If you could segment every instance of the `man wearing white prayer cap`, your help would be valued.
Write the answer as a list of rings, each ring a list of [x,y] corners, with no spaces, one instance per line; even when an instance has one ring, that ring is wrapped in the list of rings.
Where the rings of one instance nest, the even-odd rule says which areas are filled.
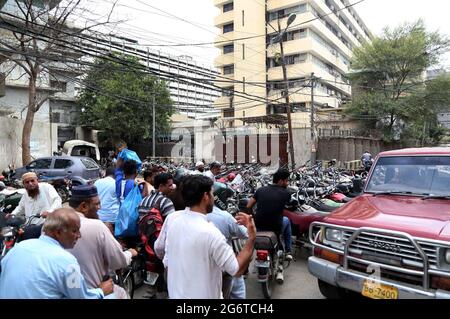
[[[205,165],[202,161],[198,161],[196,164],[196,169],[193,173],[193,175],[202,175],[204,172],[204,165]]]
[[[33,238],[37,238],[40,236],[42,227],[46,217],[55,210],[62,207],[62,200],[53,186],[46,183],[39,183],[36,173],[32,172],[28,172],[22,175],[22,182],[26,191],[26,192],[22,197],[18,205],[11,214],[7,214],[7,218],[25,217],[27,220],[31,218],[30,225],[24,229],[24,233],[22,237],[22,240]],[[40,213],[40,217],[35,217]]]

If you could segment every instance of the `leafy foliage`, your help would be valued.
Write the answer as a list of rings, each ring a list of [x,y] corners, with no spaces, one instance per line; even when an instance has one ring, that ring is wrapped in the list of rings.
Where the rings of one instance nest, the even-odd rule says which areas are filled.
[[[166,83],[147,73],[135,58],[124,56],[113,56],[109,59],[97,59],[84,81],[82,91],[78,102],[83,111],[80,117],[82,124],[90,126],[101,131],[112,139],[123,139],[129,142],[141,142],[152,137],[153,114],[152,110],[154,97],[156,108],[156,132],[168,131],[170,125],[169,120],[173,112],[173,104],[170,98],[170,93]],[[120,62],[126,59],[126,63]]]
[[[373,41],[355,49],[351,67],[352,71],[349,76],[356,88],[356,93],[352,102],[346,112],[363,121],[365,126],[372,128],[378,127],[382,130],[386,141],[404,139],[439,140],[440,130],[436,119],[437,111],[445,107],[450,107],[450,80],[447,76],[433,80],[425,80],[424,75],[427,69],[436,65],[443,54],[450,49],[450,43],[448,39],[436,32],[428,33],[421,19],[412,24],[405,24],[393,30],[386,28],[381,37],[373,39]]]

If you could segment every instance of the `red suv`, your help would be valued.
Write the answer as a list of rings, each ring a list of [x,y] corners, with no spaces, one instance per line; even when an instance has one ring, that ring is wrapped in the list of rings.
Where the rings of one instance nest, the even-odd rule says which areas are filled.
[[[359,293],[367,297],[377,299],[425,298],[450,298],[450,148],[424,148],[392,151],[379,154],[369,174],[363,195],[329,215],[322,221],[311,224],[309,235],[313,247],[313,254],[308,261],[309,270],[318,280],[320,290],[325,297],[336,298],[348,296],[351,291]]]

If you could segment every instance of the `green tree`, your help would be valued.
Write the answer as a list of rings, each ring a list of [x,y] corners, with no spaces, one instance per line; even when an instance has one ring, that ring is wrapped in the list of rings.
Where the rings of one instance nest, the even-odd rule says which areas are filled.
[[[82,90],[78,102],[82,110],[80,118],[81,124],[87,125],[101,131],[112,140],[123,139],[130,143],[143,141],[152,138],[153,112],[153,98],[155,99],[156,111],[156,132],[169,131],[170,125],[169,119],[174,110],[167,84],[154,76],[147,73],[139,62],[134,57],[113,55],[102,59],[97,59],[84,80]]]
[[[443,101],[450,100],[450,81],[446,78],[426,81],[424,77],[426,70],[438,64],[443,54],[449,50],[450,43],[447,37],[435,32],[427,32],[424,23],[420,20],[412,24],[405,24],[392,30],[386,27],[381,36],[373,39],[373,41],[355,49],[349,76],[355,88],[355,94],[352,102],[346,111],[370,128],[380,128],[383,132],[385,140],[390,141],[404,138],[423,139],[423,123],[428,123],[428,139],[434,128],[437,128],[436,113]],[[436,91],[436,86],[442,88]]]

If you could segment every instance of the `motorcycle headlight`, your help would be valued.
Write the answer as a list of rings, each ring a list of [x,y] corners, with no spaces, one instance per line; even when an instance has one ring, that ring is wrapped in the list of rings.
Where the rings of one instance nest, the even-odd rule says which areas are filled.
[[[332,229],[326,229],[325,235],[325,239],[329,241],[334,242],[341,243],[343,239],[343,232],[342,230]]]

